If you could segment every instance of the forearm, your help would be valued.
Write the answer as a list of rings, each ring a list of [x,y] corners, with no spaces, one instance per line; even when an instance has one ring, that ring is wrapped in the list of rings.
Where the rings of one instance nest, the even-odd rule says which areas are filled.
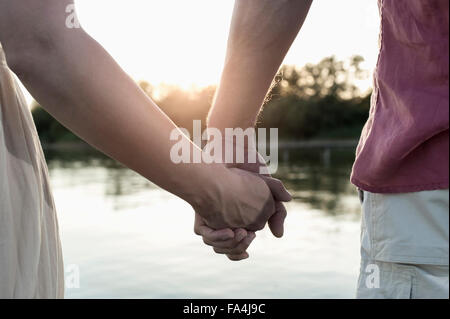
[[[226,59],[224,68],[213,106],[209,116],[209,126],[221,129],[228,127],[250,127],[254,126],[258,114],[274,78],[286,54],[299,31],[309,10],[312,0],[236,0],[230,32]]]
[[[6,43],[5,49],[8,56],[15,56],[13,68],[29,91],[46,110],[60,122],[95,147],[167,190],[194,204],[201,199],[197,198],[209,190],[213,166],[204,164],[176,164],[171,161],[170,150],[173,144],[180,141],[170,141],[170,134],[176,127],[170,120],[140,89],[131,78],[127,76],[102,47],[81,30],[73,30],[60,37],[52,38],[50,47],[31,43],[25,56],[8,49],[10,43]],[[186,137],[184,142],[190,145],[191,154],[196,147]],[[214,174],[219,175],[220,171],[217,167]]]

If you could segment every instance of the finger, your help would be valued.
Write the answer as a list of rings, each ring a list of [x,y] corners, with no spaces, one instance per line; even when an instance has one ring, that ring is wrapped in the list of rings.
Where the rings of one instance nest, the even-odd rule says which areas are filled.
[[[237,247],[242,240],[248,236],[248,232],[244,229],[238,229],[234,231],[234,238],[226,240],[217,240],[211,236],[210,235],[206,236],[203,236],[203,240],[206,245],[213,246],[213,247],[231,249]]]
[[[233,240],[235,239],[223,241],[213,241],[209,240],[205,237],[203,237],[203,242],[207,245],[213,247],[228,249],[231,249],[237,246],[237,243]]]
[[[234,231],[234,239],[236,244],[237,244],[242,241],[242,240],[248,236],[248,231],[242,228],[239,228]]]
[[[272,177],[265,176],[261,176],[268,186],[275,200],[284,202],[288,202],[292,200],[292,196],[291,195],[286,189],[281,181]]]
[[[239,255],[245,252],[248,248],[253,240],[255,239],[256,235],[255,233],[251,232],[248,236],[239,243],[236,247],[230,248],[226,248],[214,247],[214,251],[219,254],[235,255]]]
[[[238,255],[227,255],[228,258],[232,261],[238,261],[243,260],[249,258],[249,254],[246,252],[243,253]]]
[[[234,231],[228,228],[219,230],[215,230],[206,225],[206,224],[203,219],[200,215],[196,214],[195,218],[194,231],[196,234],[206,238],[210,241],[212,242],[219,241],[224,241],[232,239],[235,237]]]
[[[214,243],[219,242],[234,241],[234,235],[235,237],[233,230],[229,229],[214,230],[210,228],[207,226],[200,226],[199,229],[200,236],[201,236],[209,242]]]
[[[285,206],[280,202],[276,202],[276,213],[270,217],[269,221],[268,222],[269,227],[272,233],[275,237],[280,238],[283,236],[284,232],[284,222],[287,215],[287,212]]]

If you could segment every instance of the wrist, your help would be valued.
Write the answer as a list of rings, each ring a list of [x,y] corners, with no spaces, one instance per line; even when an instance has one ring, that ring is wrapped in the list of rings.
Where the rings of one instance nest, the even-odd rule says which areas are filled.
[[[240,105],[235,101],[229,101],[228,105],[233,103],[233,107],[231,110],[223,105],[220,105],[216,102],[208,119],[207,124],[208,128],[215,128],[219,130],[224,133],[227,128],[241,128],[245,130],[249,128],[254,128],[256,124],[256,118],[255,114],[247,115],[248,118],[246,118],[242,111],[245,107],[244,105]]]
[[[207,136],[208,140],[203,150],[207,155],[214,159],[218,163],[223,163],[227,167],[234,167],[238,164],[252,163],[252,164],[261,162],[258,152],[258,148],[255,129],[251,127],[246,129],[238,128],[228,128],[223,131],[212,127],[208,127]]]
[[[218,202],[220,198],[221,189],[221,185],[228,174],[227,169],[224,165],[213,163],[211,164],[201,164],[199,168],[198,172],[190,185],[188,190],[184,198],[203,218],[208,219],[217,213],[220,209]]]

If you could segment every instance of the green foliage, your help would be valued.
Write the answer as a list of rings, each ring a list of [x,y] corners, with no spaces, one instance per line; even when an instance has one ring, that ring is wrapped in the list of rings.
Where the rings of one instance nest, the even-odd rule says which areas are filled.
[[[49,144],[60,142],[76,142],[80,141],[80,139],[57,121],[35,102],[34,102],[32,106],[32,114],[41,142]]]
[[[265,107],[260,116],[259,127],[278,128],[280,137],[287,139],[334,138],[358,138],[367,119],[370,105],[370,94],[362,95],[354,84],[354,81],[364,79],[368,73],[360,68],[360,63],[364,60],[360,56],[353,56],[346,68],[344,61],[336,61],[334,57],[326,58],[316,65],[307,65],[302,68],[291,66],[283,66],[271,92]]]
[[[273,100],[267,104],[260,116],[261,120],[258,124],[259,127],[274,127],[279,129],[279,136],[286,139],[335,138],[357,138],[361,132],[363,126],[367,118],[369,109],[369,96],[362,98],[347,100],[343,100],[335,96],[331,95],[318,99],[305,99],[293,94],[289,94]]]
[[[301,68],[290,66],[284,66],[274,84],[263,111],[260,116],[259,127],[278,128],[280,138],[295,140],[317,138],[329,139],[350,138],[357,138],[368,116],[370,101],[370,94],[362,94],[354,84],[358,80],[366,78],[368,73],[360,68],[362,57],[356,56],[351,58],[348,62],[338,61],[333,57],[326,58],[316,65],[309,64]],[[187,91],[175,86],[163,85],[155,88],[146,82],[141,82],[140,86],[178,126],[185,128],[192,132],[192,126],[193,120],[201,120],[205,126],[207,114],[214,96],[215,88],[211,87]],[[44,143],[69,142],[80,141],[77,137],[56,121],[36,103],[32,110],[33,117],[41,139]]]

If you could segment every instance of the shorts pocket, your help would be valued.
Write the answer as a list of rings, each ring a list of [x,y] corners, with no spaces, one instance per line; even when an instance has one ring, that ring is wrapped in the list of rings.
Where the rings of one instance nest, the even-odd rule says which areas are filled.
[[[448,265],[448,227],[449,223],[448,204],[448,191],[427,191],[418,193],[396,194],[370,194],[371,206],[371,242],[372,246],[371,259],[379,261],[410,264]]]

